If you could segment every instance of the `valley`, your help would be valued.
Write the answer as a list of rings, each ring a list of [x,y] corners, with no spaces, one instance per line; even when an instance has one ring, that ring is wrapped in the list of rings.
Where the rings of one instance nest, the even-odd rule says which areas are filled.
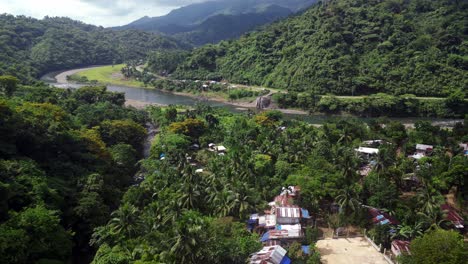
[[[464,264],[468,258],[468,235],[464,219],[468,217],[468,85],[468,2],[455,0],[208,0],[186,1],[10,1],[0,0],[0,56],[0,263],[11,264],[246,264],[357,264],[366,263],[433,264]]]

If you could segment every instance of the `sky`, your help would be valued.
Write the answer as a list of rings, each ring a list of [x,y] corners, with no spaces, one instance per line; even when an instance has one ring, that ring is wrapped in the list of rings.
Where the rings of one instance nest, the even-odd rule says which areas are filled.
[[[0,0],[0,14],[4,13],[29,16],[40,19],[46,16],[54,17],[55,16],[63,16],[82,21],[86,23],[105,27],[125,25],[144,16],[149,16],[151,17],[164,15],[176,8],[194,3],[204,2],[209,0],[113,0]]]

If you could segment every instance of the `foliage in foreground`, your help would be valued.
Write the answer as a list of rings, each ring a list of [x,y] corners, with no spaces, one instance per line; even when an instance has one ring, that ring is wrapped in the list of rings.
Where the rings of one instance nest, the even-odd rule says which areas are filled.
[[[463,240],[461,235],[454,231],[446,231],[441,229],[437,229],[427,233],[423,236],[415,239],[411,244],[411,255],[404,256],[402,259],[402,263],[415,264],[419,263],[436,264],[454,264],[467,262],[468,254],[468,249]]]
[[[0,96],[0,263],[68,263],[72,256],[72,251],[76,255],[85,257],[94,254],[88,243],[94,228],[107,223],[111,212],[117,208],[124,189],[133,181],[132,176],[137,169],[135,165],[140,156],[141,145],[146,132],[142,125],[145,121],[145,114],[134,109],[124,108],[124,94],[111,93],[106,91],[105,87],[86,87],[76,91],[43,87],[20,87],[9,98]]]

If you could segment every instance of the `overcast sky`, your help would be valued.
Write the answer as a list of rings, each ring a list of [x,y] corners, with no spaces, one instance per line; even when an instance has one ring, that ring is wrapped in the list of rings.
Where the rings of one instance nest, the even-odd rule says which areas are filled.
[[[194,3],[203,2],[209,0],[0,0],[0,13],[7,13],[15,15],[22,15],[31,16],[37,18],[42,18],[47,15],[50,16],[65,16],[91,24],[106,26],[117,26],[126,24],[147,15],[151,17],[156,16],[165,15],[172,9]]]

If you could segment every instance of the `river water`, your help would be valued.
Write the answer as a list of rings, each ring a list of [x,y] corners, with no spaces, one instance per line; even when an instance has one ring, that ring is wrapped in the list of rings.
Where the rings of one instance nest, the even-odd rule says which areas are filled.
[[[200,102],[215,107],[222,107],[227,109],[232,112],[245,112],[248,108],[240,108],[236,106],[215,101],[207,100],[200,100],[200,99],[188,96],[174,94],[151,88],[139,88],[116,85],[107,85],[107,89],[108,91],[124,93],[127,100],[132,100],[145,103],[149,103],[163,105],[174,105],[193,106]],[[413,118],[388,118],[391,120],[399,121],[406,125],[411,125],[420,120],[429,121],[435,125],[439,125],[445,127],[453,127],[454,124],[463,120],[446,119],[436,118],[425,118],[415,117]],[[315,114],[311,115],[291,114],[284,114],[286,119],[293,119],[302,120],[315,125],[319,125],[322,124],[331,118],[338,118],[343,116],[335,116]],[[86,85],[69,83],[57,83],[56,77],[60,72],[51,72],[40,79],[56,87],[63,88],[78,88]],[[373,120],[372,118],[358,118],[365,121]]]

